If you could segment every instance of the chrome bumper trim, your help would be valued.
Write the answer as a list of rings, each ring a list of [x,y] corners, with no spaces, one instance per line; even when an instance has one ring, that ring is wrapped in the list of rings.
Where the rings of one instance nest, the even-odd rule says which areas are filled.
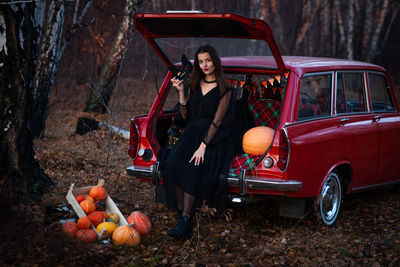
[[[293,192],[298,191],[302,188],[302,182],[295,180],[265,179],[267,178],[255,178],[245,175],[245,170],[241,170],[239,177],[228,177],[222,179],[227,179],[228,183],[228,186],[234,187],[238,187],[241,195],[247,195],[247,189],[255,189],[277,191]],[[153,184],[157,185],[162,179],[159,170],[159,164],[157,161],[155,165],[147,169],[139,168],[132,166],[127,167],[126,171],[128,175],[141,177],[148,178],[152,178]]]
[[[253,178],[248,176],[242,175],[243,179],[239,174],[239,178],[233,177],[228,177],[228,186],[239,187],[239,194],[243,195],[247,194],[247,189],[261,189],[265,190],[293,192],[298,191],[302,188],[302,182],[294,180],[287,180],[267,179]]]
[[[146,169],[141,168],[137,168],[134,166],[130,166],[126,168],[126,170],[127,174],[131,176],[136,176],[140,177],[151,178],[153,173],[153,172],[152,168]]]

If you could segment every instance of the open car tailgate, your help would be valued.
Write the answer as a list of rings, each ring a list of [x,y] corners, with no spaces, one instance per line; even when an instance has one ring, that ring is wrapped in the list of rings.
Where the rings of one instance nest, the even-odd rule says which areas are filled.
[[[253,19],[229,13],[193,13],[189,12],[185,13],[180,12],[178,13],[137,13],[134,18],[135,28],[139,31],[167,65],[170,68],[173,64],[165,52],[160,47],[155,40],[159,38],[183,38],[190,37],[213,38],[231,38],[240,39],[261,40],[266,42],[275,60],[276,68],[268,70],[272,74],[281,74],[285,72],[285,66],[271,30],[264,20],[257,19]]]

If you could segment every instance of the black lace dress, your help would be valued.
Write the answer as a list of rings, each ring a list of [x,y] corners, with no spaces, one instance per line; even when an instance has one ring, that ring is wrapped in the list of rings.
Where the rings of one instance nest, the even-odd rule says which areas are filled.
[[[195,207],[200,207],[205,200],[207,205],[219,208],[223,208],[226,203],[227,197],[227,187],[226,180],[219,179],[220,175],[228,172],[228,168],[234,152],[236,148],[229,137],[231,132],[234,119],[234,95],[233,90],[228,88],[222,96],[220,96],[219,88],[217,86],[203,96],[200,89],[196,91],[192,91],[186,106],[180,106],[181,115],[188,123],[184,132],[177,143],[170,152],[165,164],[163,175],[166,182],[167,198],[169,208],[176,209],[175,192],[175,187],[180,187],[183,191],[191,194],[196,197]],[[193,161],[189,162],[194,153],[199,147],[202,141],[206,144],[206,148],[204,158],[204,162],[196,166]]]

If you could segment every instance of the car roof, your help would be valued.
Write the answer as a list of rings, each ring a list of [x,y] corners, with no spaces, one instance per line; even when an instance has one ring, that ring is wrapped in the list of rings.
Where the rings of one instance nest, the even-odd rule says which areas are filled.
[[[332,58],[314,57],[292,56],[282,56],[286,69],[296,72],[299,75],[310,72],[315,72],[337,70],[362,70],[366,69],[386,72],[384,68],[377,65],[365,62],[351,60]],[[268,69],[275,65],[272,56],[248,56],[246,57],[226,57],[221,59],[222,63],[226,69],[242,67],[244,68],[252,66],[262,69],[264,68]]]

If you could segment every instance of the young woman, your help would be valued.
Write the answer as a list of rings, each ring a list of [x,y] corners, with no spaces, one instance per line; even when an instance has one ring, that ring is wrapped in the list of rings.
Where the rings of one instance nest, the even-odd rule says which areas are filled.
[[[170,153],[165,163],[165,169],[163,175],[167,185],[168,207],[178,210],[181,215],[178,225],[167,233],[174,237],[181,238],[189,235],[191,231],[189,224],[193,208],[199,207],[204,203],[209,206],[219,206],[224,200],[224,180],[218,179],[221,173],[227,172],[232,153],[234,149],[229,141],[229,137],[233,121],[234,110],[233,91],[227,85],[224,78],[220,59],[215,49],[208,45],[200,47],[195,55],[194,66],[189,91],[189,97],[185,98],[183,82],[177,79],[171,79],[172,84],[179,92],[180,114],[183,119],[187,121],[186,129]]]

